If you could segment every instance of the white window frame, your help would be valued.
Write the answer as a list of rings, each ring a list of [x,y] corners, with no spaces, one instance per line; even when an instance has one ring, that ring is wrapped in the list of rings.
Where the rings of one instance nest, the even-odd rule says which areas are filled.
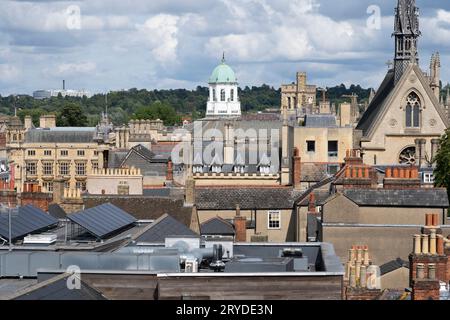
[[[267,226],[268,230],[280,230],[281,228],[281,210],[269,210],[267,216]],[[271,227],[271,221],[276,222],[278,221],[278,227]],[[273,215],[278,215],[278,219],[273,219]]]
[[[430,183],[430,184],[435,182],[435,179],[433,173],[425,172],[424,171],[423,176],[424,183]]]

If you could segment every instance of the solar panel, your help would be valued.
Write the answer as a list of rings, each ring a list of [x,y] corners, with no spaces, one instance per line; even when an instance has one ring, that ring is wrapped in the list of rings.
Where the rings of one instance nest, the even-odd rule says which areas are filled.
[[[104,238],[110,234],[134,223],[137,221],[135,218],[121,209],[109,203],[108,203],[73,214],[69,215],[68,218],[73,222],[79,225],[94,235],[99,238]]]
[[[11,215],[11,238],[14,239],[20,238],[32,233],[45,229],[57,224],[58,220],[49,215],[40,209],[30,205],[19,208],[18,213]],[[2,214],[0,217],[0,235],[5,239],[9,239],[9,219],[8,214]]]

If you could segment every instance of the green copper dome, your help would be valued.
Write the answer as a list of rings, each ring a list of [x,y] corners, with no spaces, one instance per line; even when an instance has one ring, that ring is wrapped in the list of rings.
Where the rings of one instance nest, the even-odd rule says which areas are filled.
[[[210,78],[209,81],[210,84],[215,83],[237,83],[237,80],[234,71],[226,64],[224,59],[222,59],[222,63],[216,67],[212,73]]]

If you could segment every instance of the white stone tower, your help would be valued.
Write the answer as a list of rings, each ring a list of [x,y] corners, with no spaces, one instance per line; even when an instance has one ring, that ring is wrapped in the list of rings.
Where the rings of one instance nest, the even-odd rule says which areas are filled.
[[[206,114],[207,117],[216,117],[241,116],[241,106],[238,95],[238,83],[234,72],[225,62],[224,56],[220,65],[215,68],[209,80],[209,97]]]

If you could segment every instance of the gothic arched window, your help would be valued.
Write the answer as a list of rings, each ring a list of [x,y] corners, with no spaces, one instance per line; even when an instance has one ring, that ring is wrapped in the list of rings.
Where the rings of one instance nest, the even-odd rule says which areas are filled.
[[[225,98],[225,91],[223,88],[221,91],[221,101],[226,101]]]
[[[217,101],[216,95],[216,91],[214,88],[212,92],[214,93],[212,93],[213,97],[213,101]]]
[[[405,117],[406,121],[405,124],[407,128],[419,128],[420,126],[420,115],[421,111],[420,100],[416,93],[413,92],[408,96],[405,111]]]

